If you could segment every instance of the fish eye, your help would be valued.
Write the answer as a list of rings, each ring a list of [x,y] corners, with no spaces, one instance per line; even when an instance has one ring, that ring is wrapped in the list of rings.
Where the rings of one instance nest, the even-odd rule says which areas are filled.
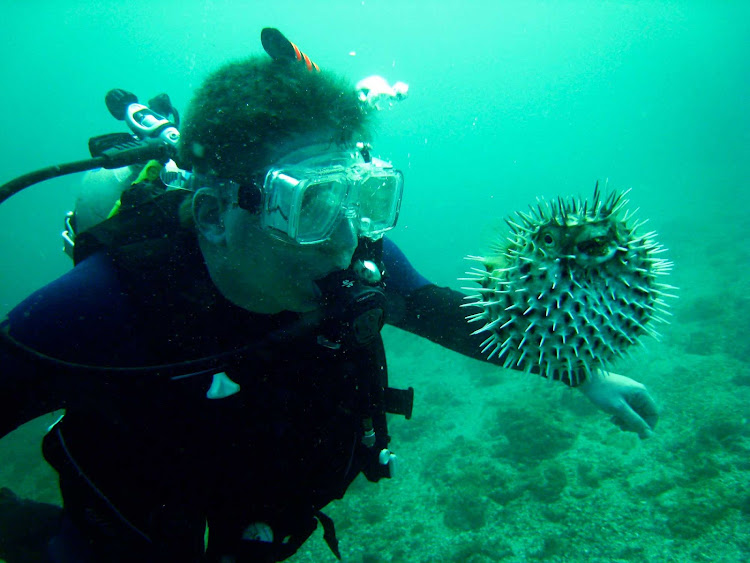
[[[544,225],[534,234],[534,242],[540,247],[554,252],[564,241],[565,237],[565,232],[560,227],[553,225]]]

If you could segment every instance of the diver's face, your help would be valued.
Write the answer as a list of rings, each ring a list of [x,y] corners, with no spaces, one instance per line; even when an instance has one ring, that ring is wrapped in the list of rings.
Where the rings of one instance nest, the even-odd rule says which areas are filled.
[[[259,215],[235,206],[225,208],[222,218],[225,244],[222,250],[226,273],[222,277],[225,285],[217,284],[226,296],[244,308],[258,312],[271,312],[283,310],[303,312],[319,307],[319,290],[315,282],[333,272],[348,268],[358,243],[356,230],[351,220],[342,214],[338,219],[331,234],[325,241],[313,244],[299,244],[268,229],[262,227]],[[309,138],[300,142],[286,145],[285,150],[292,152],[309,145]]]
[[[288,277],[299,280],[318,280],[332,272],[348,268],[358,242],[354,227],[348,219],[342,216],[330,238],[318,244],[303,245],[281,239],[270,232],[261,228],[257,217],[239,207],[226,211],[225,220],[228,251],[240,262],[256,265],[261,262],[269,272],[275,272],[278,277]]]
[[[334,271],[348,269],[357,244],[357,238],[353,227],[348,219],[342,217],[329,241],[313,245],[301,245],[281,240],[260,227],[258,217],[240,208],[233,208],[226,211],[223,218],[225,227],[225,246],[223,284],[217,283],[226,297],[242,307],[254,312],[273,313],[283,311],[306,312],[318,309],[320,294],[316,282]]]
[[[202,236],[200,242],[213,281],[224,296],[234,303],[250,311],[269,314],[284,311],[305,312],[314,310],[320,306],[320,290],[315,282],[333,272],[348,268],[358,243],[357,232],[352,221],[342,214],[332,225],[332,230],[325,240],[312,244],[300,244],[272,228],[261,219],[261,214],[240,208],[236,202],[223,205],[218,215],[208,221],[216,224],[207,231],[214,229],[221,233],[221,237]],[[324,143],[333,135],[323,135],[316,138],[306,137],[285,143],[278,155],[272,155],[271,163],[284,156],[305,147]]]

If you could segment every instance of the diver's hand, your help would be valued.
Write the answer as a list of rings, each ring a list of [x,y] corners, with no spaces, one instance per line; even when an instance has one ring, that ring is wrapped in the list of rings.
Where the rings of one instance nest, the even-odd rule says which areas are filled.
[[[645,386],[627,377],[614,373],[598,370],[593,377],[587,378],[583,384],[577,387],[598,407],[604,411],[613,415],[612,422],[624,431],[636,432],[642,440],[651,435],[658,421],[658,410],[654,401]]]

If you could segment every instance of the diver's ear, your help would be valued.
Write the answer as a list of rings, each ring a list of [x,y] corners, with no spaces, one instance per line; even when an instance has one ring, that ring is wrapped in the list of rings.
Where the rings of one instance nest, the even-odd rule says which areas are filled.
[[[198,232],[210,242],[216,245],[221,245],[225,243],[226,235],[223,217],[223,207],[222,202],[215,190],[208,188],[201,188],[194,194],[192,204],[192,212],[194,221]]]

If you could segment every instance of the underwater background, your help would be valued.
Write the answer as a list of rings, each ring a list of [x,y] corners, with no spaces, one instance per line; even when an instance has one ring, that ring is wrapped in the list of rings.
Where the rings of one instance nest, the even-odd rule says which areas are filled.
[[[468,254],[481,254],[506,231],[503,218],[545,196],[592,195],[596,180],[615,188],[632,188],[629,198],[676,266],[668,282],[681,288],[660,342],[651,339],[614,369],[647,385],[661,407],[661,419],[654,437],[645,441],[619,431],[578,392],[457,355],[391,326],[384,330],[393,385],[416,387],[414,418],[391,420],[392,445],[401,462],[398,478],[375,485],[357,480],[346,498],[326,509],[336,522],[344,561],[360,563],[395,561],[750,561],[750,194],[750,3],[741,1],[384,1],[254,2],[209,0],[76,2],[4,0],[0,28],[0,108],[0,183],[45,166],[87,158],[88,137],[126,129],[107,112],[103,97],[111,87],[132,90],[144,101],[164,91],[182,111],[205,76],[223,62],[263,51],[258,38],[262,27],[277,27],[326,71],[340,72],[354,81],[374,73],[410,84],[409,98],[380,114],[374,151],[405,171],[406,189],[399,225],[392,235],[420,272],[438,284],[461,288]],[[73,205],[78,178],[68,176],[31,187],[0,206],[0,310],[4,313],[27,294],[71,268],[60,239],[64,214]],[[40,458],[40,439],[51,416],[29,423],[0,442],[0,483],[24,497],[58,503],[55,476]],[[335,561],[318,532],[290,561]]]

